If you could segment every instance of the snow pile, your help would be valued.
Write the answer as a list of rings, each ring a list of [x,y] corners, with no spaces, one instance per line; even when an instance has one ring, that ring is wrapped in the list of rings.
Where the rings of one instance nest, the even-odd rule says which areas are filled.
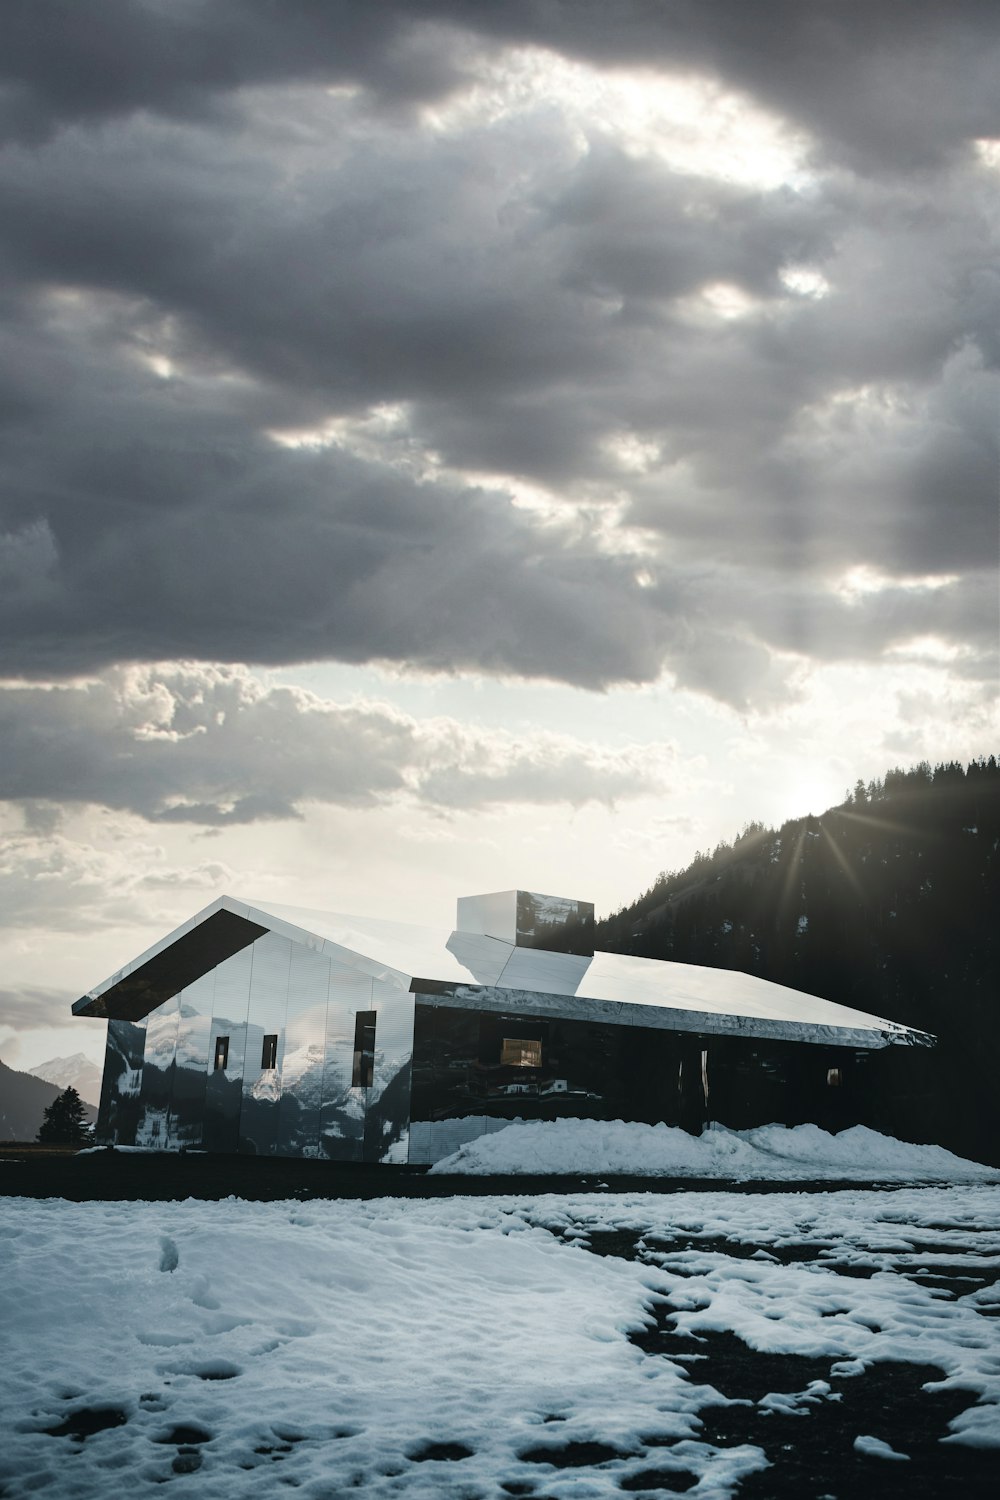
[[[866,1435],[860,1435],[855,1439],[854,1447],[857,1451],[872,1456],[894,1461],[909,1461],[909,1455],[897,1452],[882,1440]]]
[[[516,1123],[468,1142],[429,1169],[434,1174],[631,1175],[730,1179],[734,1181],[810,1180],[987,1182],[1000,1180],[1000,1170],[964,1160],[940,1147],[906,1143],[858,1125],[834,1135],[810,1124],[793,1127],[770,1125],[737,1132],[716,1124],[697,1137],[672,1126],[582,1119]]]

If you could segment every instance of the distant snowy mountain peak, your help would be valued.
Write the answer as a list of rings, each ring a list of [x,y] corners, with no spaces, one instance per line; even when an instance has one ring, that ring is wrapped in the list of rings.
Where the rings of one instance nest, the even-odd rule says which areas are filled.
[[[99,1103],[101,1090],[101,1069],[84,1053],[77,1053],[68,1057],[51,1059],[27,1070],[32,1075],[62,1088],[73,1087],[84,1101],[96,1107]]]

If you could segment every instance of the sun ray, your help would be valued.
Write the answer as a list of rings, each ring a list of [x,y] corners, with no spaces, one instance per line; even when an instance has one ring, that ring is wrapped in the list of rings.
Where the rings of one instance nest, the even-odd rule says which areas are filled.
[[[803,824],[790,859],[782,890],[778,908],[779,922],[783,924],[789,909],[793,892],[793,886],[799,870],[801,856],[807,830],[805,824]]]
[[[820,823],[820,830],[834,856],[849,885],[863,903],[866,899],[865,893],[856,874],[850,865],[846,857],[833,838],[826,826]]]
[[[858,813],[841,808],[830,809],[831,814],[848,819],[879,830],[897,833],[914,835],[915,831],[912,827],[905,824],[867,814]]]

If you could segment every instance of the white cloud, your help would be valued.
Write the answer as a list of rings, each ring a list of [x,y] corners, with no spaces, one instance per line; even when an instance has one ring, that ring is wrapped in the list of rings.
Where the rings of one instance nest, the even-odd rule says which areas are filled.
[[[304,805],[314,802],[363,807],[411,799],[441,808],[502,803],[611,803],[660,789],[673,767],[674,749],[664,744],[612,748],[545,731],[523,733],[481,728],[441,716],[419,721],[384,701],[332,702],[300,687],[268,683],[245,668],[185,664],[120,668],[96,678],[66,684],[0,684],[0,721],[8,748],[0,778],[0,796],[9,801],[90,804],[136,813],[155,823],[184,822],[213,826],[301,816]]]
[[[441,134],[455,134],[558,110],[581,155],[601,136],[612,137],[632,156],[658,161],[678,172],[763,188],[805,178],[809,142],[806,134],[736,89],[724,87],[712,77],[685,70],[607,67],[570,59],[548,50],[527,46],[477,58],[476,82],[444,103],[426,106],[422,119]]]

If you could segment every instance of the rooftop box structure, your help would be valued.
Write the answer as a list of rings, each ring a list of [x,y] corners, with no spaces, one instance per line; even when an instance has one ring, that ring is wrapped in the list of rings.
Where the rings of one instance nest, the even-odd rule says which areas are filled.
[[[516,1118],[578,1117],[664,1121],[697,1131],[709,1118],[737,1126],[775,1122],[854,1123],[864,1117],[867,1060],[887,1047],[929,1044],[927,1034],[747,974],[595,951],[592,904],[519,890],[459,899],[456,927],[438,929],[221,897],[76,1002],[74,1014],[108,1017],[108,1038],[97,1139],[110,1143],[378,1162],[429,1163]]]

